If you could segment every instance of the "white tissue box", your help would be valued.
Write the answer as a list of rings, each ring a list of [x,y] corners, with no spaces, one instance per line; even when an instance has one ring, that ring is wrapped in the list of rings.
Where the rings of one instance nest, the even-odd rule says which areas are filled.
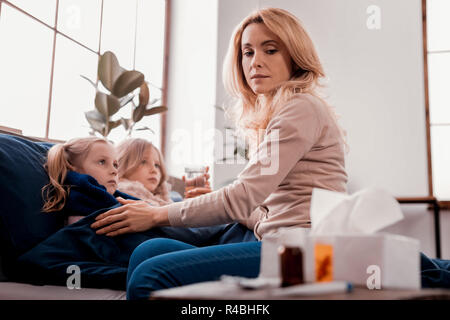
[[[265,236],[263,240],[261,258],[261,278],[280,279],[280,260],[276,249],[281,245],[297,246],[303,249],[303,264],[304,278],[306,282],[329,281],[348,281],[357,286],[362,286],[371,289],[421,289],[420,268],[420,244],[418,240],[399,235],[383,233],[383,229],[403,219],[404,217],[397,200],[385,190],[378,188],[369,188],[361,190],[352,195],[321,189],[313,188],[310,213],[312,225],[311,230],[300,228],[281,228],[276,233]]]
[[[420,274],[420,244],[418,240],[404,236],[384,233],[370,234],[338,235],[327,236],[311,235],[308,229],[297,228],[299,229],[281,230],[277,234],[265,236],[262,241],[261,266],[260,278],[269,280],[273,283],[280,283],[280,258],[278,254],[278,248],[283,245],[299,247],[303,250],[303,267],[305,281],[309,283],[318,281],[316,268],[320,268],[320,261],[316,262],[315,245],[331,248],[331,257],[329,261],[331,266],[332,281],[348,281],[357,286],[361,286],[371,289],[421,289]]]
[[[312,235],[307,237],[307,242],[303,248],[305,252],[305,278],[307,282],[316,282],[319,276],[323,275],[323,271],[316,269],[321,267],[320,257],[316,257],[316,248],[320,250],[320,246],[324,245],[322,254],[327,254],[327,250],[331,247],[332,280],[339,281],[349,281],[354,285],[366,287],[370,289],[421,289],[420,274],[420,244],[418,240],[398,235],[378,233],[379,234],[322,236]]]

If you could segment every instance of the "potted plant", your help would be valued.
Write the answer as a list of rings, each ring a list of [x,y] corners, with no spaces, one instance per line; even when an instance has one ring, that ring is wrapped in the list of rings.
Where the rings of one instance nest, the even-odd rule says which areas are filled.
[[[84,76],[81,76],[90,82],[96,88],[95,105],[95,109],[85,112],[85,116],[92,130],[91,134],[98,133],[105,137],[115,128],[122,125],[130,136],[133,130],[152,130],[147,127],[135,129],[135,125],[145,117],[160,113],[167,111],[167,106],[155,106],[159,99],[154,99],[150,102],[150,94],[149,87],[145,79],[144,74],[136,70],[127,70],[121,67],[116,56],[111,51],[107,51],[99,58],[98,69],[98,79],[109,92],[103,92],[99,90],[99,86],[91,80]],[[127,105],[131,105],[130,118],[125,118],[121,117],[114,120],[113,117],[116,113]],[[133,100],[137,97],[137,103]]]

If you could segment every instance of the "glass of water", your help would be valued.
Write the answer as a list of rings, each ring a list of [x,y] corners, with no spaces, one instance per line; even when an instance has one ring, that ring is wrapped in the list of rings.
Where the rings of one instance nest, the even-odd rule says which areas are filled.
[[[206,167],[204,166],[187,166],[189,167],[185,167],[185,178],[186,176],[185,185],[185,190],[186,192],[195,188],[201,187],[205,187],[206,183],[205,172],[206,174]]]

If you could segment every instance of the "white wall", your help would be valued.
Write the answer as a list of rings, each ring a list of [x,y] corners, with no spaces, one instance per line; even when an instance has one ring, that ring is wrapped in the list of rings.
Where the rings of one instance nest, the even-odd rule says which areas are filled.
[[[221,106],[230,102],[222,83],[222,63],[234,27],[253,9],[265,6],[275,6],[289,10],[300,18],[313,39],[329,79],[326,93],[330,102],[341,116],[341,123],[348,133],[350,152],[345,159],[349,177],[349,193],[371,186],[383,187],[395,196],[423,196],[428,194],[422,45],[421,0],[348,0],[344,1],[322,0],[226,0],[205,1],[189,0],[190,5],[204,3],[202,18],[217,24],[207,26],[217,32],[217,43],[208,37],[208,52],[215,53],[216,58],[213,64],[206,64],[202,59],[201,68],[209,80],[214,72],[214,87],[210,92],[202,91],[207,97],[205,104],[212,99],[214,104]],[[405,220],[387,229],[392,232],[414,237],[421,241],[421,250],[431,256],[435,255],[432,213],[427,212],[424,205],[404,205]],[[235,178],[244,165],[215,164],[213,168],[213,186],[218,187]],[[442,249],[444,258],[450,258],[449,236],[450,232],[450,218],[448,212],[441,214]],[[366,24],[374,12],[367,12],[369,5],[376,5],[380,11],[380,29],[369,29]],[[206,106],[208,117],[202,118],[208,122],[213,116],[216,128],[222,129],[225,124],[223,113],[219,111],[212,115]],[[168,132],[182,121],[181,116],[169,112],[171,121]],[[185,100],[170,88],[172,100],[169,99],[169,107],[173,108],[173,102]],[[178,28],[192,28],[185,17],[180,21],[173,21]],[[174,1],[176,9],[175,15],[183,9],[182,0]],[[182,80],[171,79],[171,83],[178,88]],[[171,63],[171,75],[179,73]],[[173,35],[175,43],[179,36],[174,29]],[[202,30],[197,36],[201,37],[206,30]],[[173,46],[170,51],[178,55]],[[190,114],[190,120],[197,119]],[[177,48],[183,51],[187,48]]]
[[[181,177],[184,173],[184,166],[190,164],[203,164],[212,166],[213,159],[212,157],[215,109],[217,44],[217,0],[172,0],[170,56],[169,60],[168,107],[170,111],[167,114],[166,161],[170,175]]]
[[[347,158],[350,192],[372,185],[379,185],[398,196],[419,196],[428,194],[427,176],[425,114],[423,75],[421,0],[376,1],[372,0],[346,0],[344,6],[342,1],[314,0],[293,1],[289,0],[261,1],[262,5],[273,4],[290,10],[302,20],[316,45],[329,79],[329,102],[337,108],[338,113],[342,114],[342,123],[348,132],[348,140],[351,150]],[[366,13],[367,8],[375,3],[380,10],[380,29],[369,29],[366,22],[372,15]]]
[[[221,82],[221,64],[233,27],[252,9],[259,6],[275,6],[289,10],[300,18],[314,41],[329,79],[327,92],[329,101],[342,116],[341,123],[348,132],[348,140],[351,150],[347,158],[350,192],[372,185],[382,186],[397,196],[418,196],[428,194],[423,76],[421,13],[421,0],[372,1],[362,0],[332,1],[328,0],[263,0],[261,1],[246,1],[241,10],[235,10],[242,1],[220,1],[218,56],[217,104],[226,103],[227,98]],[[365,12],[369,5],[377,3],[381,11],[381,28],[377,30],[369,30],[366,23],[370,15]]]
[[[218,33],[217,54],[216,96],[216,104],[219,106],[229,106],[233,102],[224,90],[222,78],[222,71],[223,63],[233,30],[248,13],[255,10],[259,7],[259,0],[230,0],[228,1],[219,1]],[[244,167],[245,163],[230,160],[231,163],[215,163],[214,168],[214,175],[213,179],[215,187],[220,187],[228,184],[231,180],[235,179],[238,174]],[[215,124],[225,138],[225,132],[223,129],[225,126],[232,127],[232,123],[224,118],[224,111],[216,111]],[[233,140],[227,138],[227,142],[231,142],[230,148],[222,150],[224,155],[230,157],[233,151],[234,145]],[[216,138],[216,148],[220,148],[221,140]],[[216,158],[218,156],[216,152]]]

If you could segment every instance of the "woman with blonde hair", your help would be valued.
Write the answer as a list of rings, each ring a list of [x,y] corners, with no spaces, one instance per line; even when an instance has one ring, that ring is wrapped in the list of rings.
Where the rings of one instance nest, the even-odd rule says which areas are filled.
[[[168,239],[154,239],[145,242],[133,251],[128,272],[127,294],[129,299],[147,299],[152,291],[192,283],[217,279],[224,274],[248,277],[257,277],[260,268],[261,238],[282,228],[310,228],[311,222],[309,212],[313,187],[346,193],[345,147],[344,132],[339,128],[334,111],[317,95],[319,81],[324,75],[320,61],[310,38],[298,19],[287,11],[275,8],[265,8],[252,13],[239,24],[233,33],[224,65],[224,81],[226,89],[238,100],[233,114],[237,125],[251,142],[250,161],[232,184],[211,193],[179,203],[153,208],[142,202],[122,201],[123,206],[100,215],[92,226],[98,233],[115,236],[135,230],[146,230],[155,226],[169,225],[182,227],[203,226],[232,222],[244,224],[255,237],[255,241],[218,245],[200,248],[179,241]]]

